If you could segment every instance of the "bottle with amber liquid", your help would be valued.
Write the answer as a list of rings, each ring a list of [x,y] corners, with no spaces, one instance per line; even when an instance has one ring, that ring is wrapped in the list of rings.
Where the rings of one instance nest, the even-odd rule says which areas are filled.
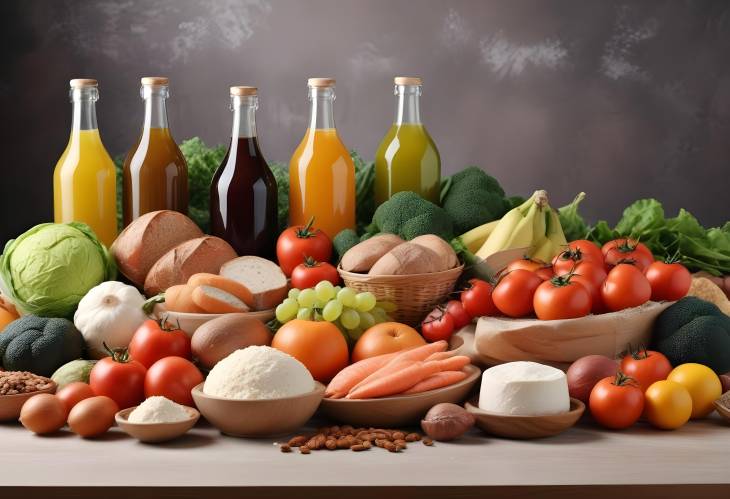
[[[237,86],[230,89],[233,122],[230,145],[227,153],[212,179],[210,194],[210,220],[211,234],[226,240],[236,251],[239,255],[255,255],[274,260],[276,239],[278,231],[277,190],[276,180],[261,152],[257,137],[255,114],[258,107],[258,96],[256,87]]]
[[[166,101],[169,96],[169,80],[163,77],[143,77],[141,81],[141,95],[145,104],[145,110],[143,130],[136,144],[129,152],[124,163],[123,178],[124,193],[123,212],[125,226],[143,214],[159,210],[173,210],[188,215],[188,173],[186,161],[171,134],[168,125],[166,106]]]

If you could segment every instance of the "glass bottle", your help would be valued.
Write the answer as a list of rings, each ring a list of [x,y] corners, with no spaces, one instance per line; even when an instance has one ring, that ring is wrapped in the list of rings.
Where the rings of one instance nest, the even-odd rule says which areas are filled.
[[[375,161],[375,200],[378,205],[389,199],[393,194],[402,191],[414,191],[424,198],[435,203],[439,203],[441,165],[439,151],[420,118],[419,102],[422,91],[422,80],[416,77],[396,77],[394,93],[397,97],[396,115],[395,121],[383,139],[377,151]]]
[[[186,161],[169,131],[166,108],[166,100],[169,96],[169,80],[163,77],[145,77],[140,80],[142,85],[140,93],[145,102],[145,112],[143,130],[138,141],[128,154],[124,164],[124,226],[144,214],[153,211],[166,209],[188,214],[188,174]]]
[[[219,237],[229,242],[239,255],[255,255],[274,260],[278,230],[277,187],[275,178],[261,152],[257,137],[255,114],[258,107],[257,88],[245,86],[230,87],[231,107],[233,114],[233,122],[230,145],[227,153],[212,179],[210,193],[210,220],[211,234]]]
[[[306,225],[310,218],[315,217],[314,226],[322,230],[331,238],[345,228],[355,228],[355,170],[350,154],[338,135],[334,122],[333,111],[335,80],[328,78],[309,78],[308,85],[310,108],[309,126],[301,142],[291,157],[289,170],[290,180],[290,225]]]
[[[79,221],[88,224],[103,243],[108,246],[115,240],[117,232],[116,183],[115,167],[101,140],[97,125],[95,104],[99,97],[97,81],[92,79],[72,79],[70,83],[70,99],[73,106],[71,134],[66,148],[56,165],[53,178],[54,186],[54,219],[56,223]]]

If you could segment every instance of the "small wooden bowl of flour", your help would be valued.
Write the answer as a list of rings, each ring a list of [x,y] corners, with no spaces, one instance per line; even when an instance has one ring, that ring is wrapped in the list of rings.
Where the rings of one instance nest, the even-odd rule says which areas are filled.
[[[199,419],[200,414],[196,409],[178,404],[161,397],[150,397],[139,406],[132,407],[119,411],[115,416],[116,424],[126,433],[142,442],[153,443],[168,441],[180,437],[191,429]]]

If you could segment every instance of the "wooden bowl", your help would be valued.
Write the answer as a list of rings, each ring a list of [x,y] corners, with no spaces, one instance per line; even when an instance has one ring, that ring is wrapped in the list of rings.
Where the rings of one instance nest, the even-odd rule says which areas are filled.
[[[165,316],[170,324],[180,327],[187,335],[191,337],[198,327],[209,321],[222,316],[226,314],[187,313],[167,311],[163,304],[157,304],[154,309],[154,314],[159,318]],[[275,317],[275,309],[269,309],[269,310],[246,312],[247,316],[257,319],[264,323],[269,321]]]
[[[302,395],[291,397],[275,399],[243,400],[222,398],[209,395],[203,392],[204,382],[193,388],[192,395],[196,405],[203,417],[225,434],[237,437],[251,437],[256,438],[276,436],[294,432],[308,421],[316,411],[324,395],[325,385],[315,381],[316,387],[312,392]]]
[[[118,411],[115,416],[115,420],[118,426],[126,433],[142,442],[151,443],[155,443],[167,441],[180,437],[187,432],[195,425],[201,415],[196,409],[189,407],[184,407],[189,414],[189,419],[182,421],[167,423],[132,423],[127,419],[136,406]]]
[[[16,420],[19,418],[22,406],[28,399],[37,394],[46,393],[55,393],[58,385],[53,381],[51,386],[45,389],[28,393],[9,395],[0,395],[0,421],[7,421]]]
[[[348,424],[362,426],[395,427],[418,424],[431,407],[437,404],[446,402],[460,404],[469,394],[482,373],[478,367],[470,365],[464,368],[470,373],[464,380],[449,386],[417,394],[395,396],[372,399],[353,400],[349,399],[323,399],[321,406],[321,412],[333,420]]]
[[[488,412],[479,408],[476,400],[465,404],[466,410],[475,416],[477,426],[487,433],[502,437],[516,439],[529,439],[542,438],[556,435],[575,425],[585,410],[585,404],[578,399],[570,398],[570,411],[553,415],[533,416],[505,415]]]
[[[729,424],[730,422],[730,408],[727,407],[720,403],[719,400],[715,400],[717,401],[714,401],[714,405],[717,411],[723,419],[725,419]]]

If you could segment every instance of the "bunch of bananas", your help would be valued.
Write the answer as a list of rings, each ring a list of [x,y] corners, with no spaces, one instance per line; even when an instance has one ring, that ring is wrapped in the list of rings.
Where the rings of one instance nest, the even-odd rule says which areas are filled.
[[[506,213],[501,219],[490,222],[469,231],[459,237],[462,244],[479,258],[484,259],[500,251],[519,248],[527,248],[527,256],[540,261],[550,262],[561,250],[567,243],[559,219],[558,212],[549,206],[547,192],[543,190],[537,190],[527,201]]]

